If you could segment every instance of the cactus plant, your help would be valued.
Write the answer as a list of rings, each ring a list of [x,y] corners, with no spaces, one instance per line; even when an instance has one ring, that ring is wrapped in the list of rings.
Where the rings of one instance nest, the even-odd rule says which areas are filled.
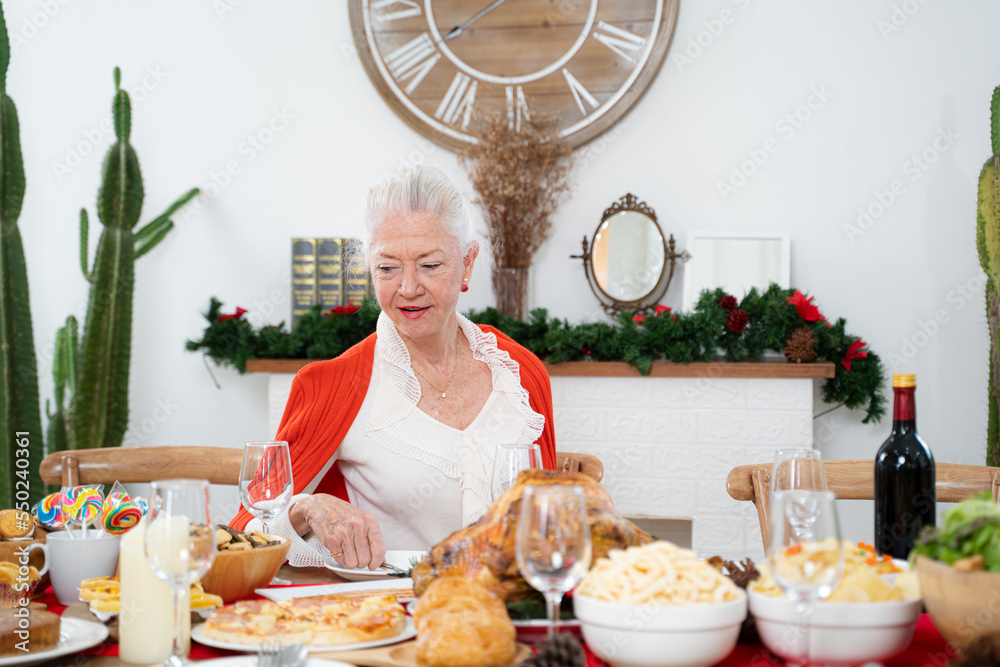
[[[987,465],[1000,466],[1000,342],[997,337],[1000,332],[1000,85],[994,89],[991,103],[990,126],[992,155],[987,159],[981,171],[979,182],[977,214],[977,244],[981,265],[987,275],[986,298],[987,321],[990,333],[989,383],[988,394]]]
[[[169,217],[199,193],[194,188],[177,200],[161,215],[133,233],[140,216],[143,198],[143,185],[136,153],[130,144],[131,112],[129,95],[120,87],[120,70],[116,68],[113,113],[116,142],[109,150],[103,165],[102,183],[98,192],[97,213],[103,227],[92,269],[88,272],[86,254],[88,227],[87,211],[81,211],[81,268],[91,285],[89,302],[80,349],[76,390],[72,398],[69,417],[68,444],[70,448],[90,448],[121,445],[127,424],[134,262],[158,244],[174,226]]]
[[[40,497],[44,489],[38,473],[38,466],[44,453],[39,406],[36,358],[33,339],[26,268],[21,237],[17,224],[25,189],[25,179],[19,140],[19,125],[14,103],[6,93],[6,80],[10,51],[6,25],[0,7],[0,507],[13,507],[29,500],[18,497],[16,491],[28,490],[32,501]],[[26,458],[29,463],[22,468],[17,465],[18,458]],[[27,456],[21,451],[26,444]]]
[[[53,368],[55,413],[46,410],[49,421],[47,436],[48,448],[53,451],[61,451],[69,448],[69,428],[65,407],[65,393],[68,388],[72,398],[76,392],[78,353],[78,326],[75,317],[70,314],[63,328],[59,329],[56,336]]]

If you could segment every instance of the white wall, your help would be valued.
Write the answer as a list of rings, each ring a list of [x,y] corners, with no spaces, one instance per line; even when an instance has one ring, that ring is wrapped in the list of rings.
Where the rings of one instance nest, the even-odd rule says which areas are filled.
[[[630,191],[653,206],[666,229],[682,241],[688,230],[758,229],[792,234],[792,284],[811,294],[827,316],[842,316],[882,357],[912,355],[895,369],[919,374],[920,431],[941,461],[983,462],[988,344],[974,235],[977,174],[989,152],[988,111],[991,88],[1000,81],[999,4],[993,1],[859,0],[835,3],[684,0],[669,58],[648,93],[616,129],[579,151],[575,194],[554,217],[554,234],[537,258],[532,301],[576,322],[599,313],[577,260],[568,260],[611,202]],[[53,333],[68,313],[83,315],[86,287],[78,268],[77,215],[81,205],[93,210],[103,154],[112,141],[98,129],[110,111],[113,66],[122,66],[124,86],[135,93],[132,140],[142,164],[146,190],[145,221],[193,184],[205,186],[232,161],[241,173],[137,266],[129,438],[140,444],[232,445],[267,436],[266,379],[217,369],[221,391],[214,387],[199,356],[183,351],[184,340],[201,335],[203,312],[212,294],[273,324],[289,317],[289,237],[357,234],[360,195],[379,175],[403,162],[424,160],[443,167],[470,189],[453,155],[416,135],[381,102],[353,51],[345,2],[311,0],[253,3],[236,0],[9,0],[3,4],[16,45],[6,87],[19,108],[28,189],[20,222],[26,248],[43,397],[51,396],[50,353]],[[828,457],[872,457],[889,424],[870,426],[842,408],[816,422],[816,435]],[[733,195],[721,197],[716,184],[772,137],[779,148]],[[849,239],[844,229],[897,178],[906,190],[863,234]],[[727,7],[736,18],[687,64],[678,59]],[[931,148],[941,131],[957,137],[926,171],[908,172],[910,156]],[[462,304],[479,308],[491,302],[487,265],[480,263]],[[253,153],[244,142],[265,129],[278,113],[291,118],[264,151]],[[856,505],[845,517],[850,536],[871,537],[870,512]],[[818,91],[811,117],[793,132],[781,121]],[[68,174],[55,173],[70,151],[89,152]],[[884,36],[879,26],[895,14],[902,27]],[[667,305],[680,306],[680,280],[664,298]]]

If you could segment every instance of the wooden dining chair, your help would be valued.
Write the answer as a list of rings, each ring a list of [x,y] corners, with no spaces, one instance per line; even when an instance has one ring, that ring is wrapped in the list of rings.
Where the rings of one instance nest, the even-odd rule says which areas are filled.
[[[557,464],[556,469],[562,471],[579,472],[592,478],[599,483],[603,478],[604,469],[603,464],[598,457],[588,454],[568,452],[556,452]]]
[[[1000,468],[939,462],[936,466],[936,499],[940,502],[959,502],[981,491],[991,491],[995,500],[1000,492]],[[737,500],[752,502],[756,508],[765,550],[768,543],[768,527],[770,516],[769,496],[771,464],[762,463],[739,466],[730,471],[727,478],[727,490],[730,496]],[[874,500],[874,461],[870,459],[850,460],[831,460],[823,462],[828,488],[839,499]]]
[[[242,449],[211,447],[167,447],[152,447],[92,449],[56,452],[46,457],[40,467],[41,477],[45,483],[65,486],[86,484],[143,483],[156,479],[177,478],[201,478],[215,484],[237,484],[242,460]],[[594,455],[557,451],[557,469],[584,473],[599,482],[603,476],[603,463]]]
[[[128,447],[76,450],[55,452],[47,456],[41,463],[40,472],[42,478],[47,484],[70,485],[126,483],[146,483],[156,479],[185,478],[207,479],[212,484],[237,485],[242,461],[242,448],[163,446],[159,447]]]

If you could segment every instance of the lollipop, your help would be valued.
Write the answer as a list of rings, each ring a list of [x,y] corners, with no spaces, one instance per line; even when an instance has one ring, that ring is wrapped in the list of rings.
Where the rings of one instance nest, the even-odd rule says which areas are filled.
[[[68,489],[63,492],[63,510],[66,520],[72,524],[85,526],[95,520],[100,514],[102,507],[102,500],[100,492],[92,487],[81,486]]]
[[[133,499],[125,492],[117,491],[113,491],[104,499],[104,506],[105,512],[110,508],[116,507],[120,504],[127,501],[131,501]]]
[[[102,525],[105,531],[111,535],[119,535],[125,533],[137,524],[143,515],[139,505],[133,501],[129,500],[120,503],[116,506],[112,508],[106,508],[103,516]]]
[[[44,527],[51,530],[62,528],[65,524],[65,519],[62,508],[62,493],[54,493],[42,499],[32,510],[39,523]]]
[[[140,496],[136,496],[133,501],[138,507],[143,515],[147,514],[148,508],[148,501],[144,498]]]

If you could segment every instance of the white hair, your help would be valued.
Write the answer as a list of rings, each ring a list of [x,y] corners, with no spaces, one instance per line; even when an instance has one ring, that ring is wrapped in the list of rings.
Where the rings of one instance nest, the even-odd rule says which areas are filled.
[[[365,263],[369,262],[372,243],[381,224],[391,215],[422,212],[436,214],[446,232],[456,240],[463,255],[467,252],[475,237],[471,218],[468,207],[458,189],[445,173],[440,168],[424,165],[418,165],[385,176],[366,193],[362,210],[363,233],[362,244]]]

